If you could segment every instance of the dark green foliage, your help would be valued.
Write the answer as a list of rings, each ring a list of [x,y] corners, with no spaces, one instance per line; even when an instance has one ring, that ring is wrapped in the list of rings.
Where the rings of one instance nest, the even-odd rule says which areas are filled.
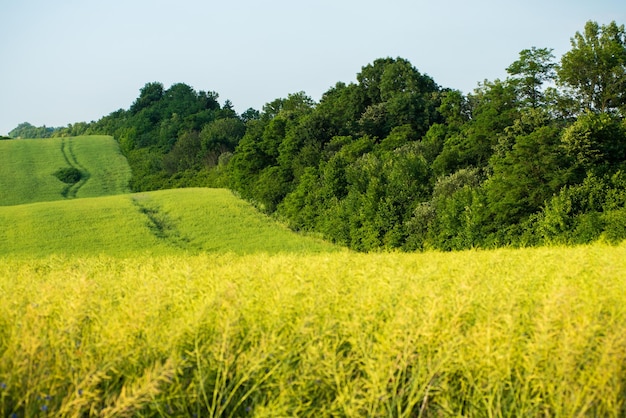
[[[560,129],[554,125],[539,127],[528,134],[516,136],[512,148],[501,157],[495,157],[492,162],[493,175],[486,186],[491,211],[496,225],[504,225],[518,223],[525,218],[540,209],[545,200],[567,183],[567,173],[568,161],[565,157],[560,142]]]
[[[8,137],[17,139],[26,138],[47,138],[51,137],[58,128],[47,127],[44,125],[40,127],[36,127],[31,124],[26,122],[20,124],[15,128],[8,133]]]
[[[572,244],[587,243],[599,238],[606,232],[605,238],[611,241],[626,239],[626,230],[624,230],[624,220],[619,218],[626,213],[626,175],[621,170],[613,174],[600,177],[590,172],[582,183],[563,188],[549,201],[536,220],[535,229],[544,241]]]
[[[82,179],[83,173],[78,169],[74,167],[65,167],[59,169],[52,174],[63,182],[67,184],[72,185],[78,183]]]
[[[151,106],[154,104],[159,102],[163,96],[164,91],[164,87],[162,83],[154,82],[150,83],[147,83],[144,87],[140,89],[140,95],[132,105],[131,104],[130,111],[131,114],[136,114],[142,110]]]
[[[493,153],[499,137],[507,127],[511,126],[519,115],[517,97],[513,86],[504,82],[497,81],[493,83],[485,83],[470,96],[468,105],[471,112],[471,118],[463,123],[465,103],[457,98],[453,105],[454,96],[444,103],[446,106],[455,106],[451,109],[445,108],[449,113],[447,118],[452,121],[444,135],[443,149],[433,162],[434,172],[439,176],[448,175],[462,168],[473,167],[486,167]]]
[[[484,177],[480,169],[462,169],[448,176],[439,178],[434,186],[429,200],[420,203],[415,209],[405,224],[409,235],[405,247],[409,249],[418,249],[435,248],[447,250],[470,248],[481,244],[483,219],[485,207],[485,198],[480,186]]]
[[[224,154],[233,152],[246,131],[246,127],[243,121],[235,117],[215,120],[205,125],[200,133],[200,151],[205,164],[210,167],[214,167],[218,164],[220,156]]]
[[[626,128],[621,119],[611,115],[587,112],[582,115],[570,126],[563,133],[563,146],[567,154],[571,156],[582,170],[601,171],[610,170],[626,161]]]
[[[170,152],[163,157],[163,167],[169,174],[173,175],[173,174],[191,169],[197,169],[201,168],[201,144],[199,132],[194,131],[190,131],[180,135]]]

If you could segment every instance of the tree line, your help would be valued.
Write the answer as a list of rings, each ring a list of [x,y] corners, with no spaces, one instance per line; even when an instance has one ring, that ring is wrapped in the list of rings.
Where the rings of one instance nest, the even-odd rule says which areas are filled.
[[[534,47],[520,51],[518,59],[506,68],[508,76],[505,80],[484,81],[470,94],[442,87],[403,58],[381,58],[363,67],[352,84],[338,82],[316,102],[301,91],[268,103],[259,111],[250,109],[238,115],[229,101],[221,105],[215,92],[196,91],[183,83],[166,88],[160,83],[147,83],[128,110],[119,110],[92,123],[79,123],[55,130],[51,135],[106,134],[116,137],[133,170],[133,191],[192,186],[228,187],[267,213],[273,214],[296,230],[319,233],[330,240],[363,252],[385,248],[454,250],[474,247],[517,246],[550,243],[578,244],[600,239],[616,241],[626,238],[626,31],[615,22],[603,26],[591,21],[571,39],[571,49],[557,61],[551,49]]]

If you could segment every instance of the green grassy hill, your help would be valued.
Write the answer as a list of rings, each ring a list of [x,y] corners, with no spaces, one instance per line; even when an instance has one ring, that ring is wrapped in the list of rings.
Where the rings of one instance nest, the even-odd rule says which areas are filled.
[[[0,206],[13,205],[80,197],[94,197],[127,193],[131,172],[125,157],[121,154],[117,143],[111,136],[82,136],[65,138],[10,140],[0,141]],[[55,172],[64,168],[73,168],[81,171],[82,177],[76,184],[67,184],[55,177]]]
[[[223,189],[206,189],[197,188],[171,190],[50,202],[0,207],[0,255],[46,256],[54,254],[77,255],[97,255],[132,256],[138,254],[163,254],[211,252],[232,252],[237,254],[291,252],[316,252],[333,250],[337,248],[323,241],[299,235],[259,213],[250,205]]]

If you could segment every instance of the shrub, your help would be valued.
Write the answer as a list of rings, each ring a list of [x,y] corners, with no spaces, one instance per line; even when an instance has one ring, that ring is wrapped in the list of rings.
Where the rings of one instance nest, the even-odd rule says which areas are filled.
[[[74,167],[65,167],[57,170],[54,174],[59,180],[67,184],[74,184],[80,181],[83,176],[82,172]]]

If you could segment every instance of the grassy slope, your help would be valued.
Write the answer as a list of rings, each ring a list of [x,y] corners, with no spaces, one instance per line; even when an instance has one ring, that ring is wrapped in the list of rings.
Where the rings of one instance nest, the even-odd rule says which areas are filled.
[[[119,147],[112,137],[104,136],[85,136],[80,137],[24,140],[10,140],[0,141],[0,206],[58,200],[68,197],[88,197],[121,194],[128,192],[128,183],[131,173],[126,159],[120,154]],[[85,174],[85,179],[69,189],[53,175],[57,169],[72,166],[79,169]]]
[[[229,191],[221,189],[178,189],[155,192],[37,203],[25,205],[0,207],[0,254],[9,254],[40,257],[53,254],[62,254],[79,256],[105,254],[119,256],[133,256],[139,253],[152,254],[197,253],[201,251],[245,253],[262,252],[274,253],[286,251],[313,252],[336,250],[331,245],[315,239],[302,237],[254,210],[250,205],[235,197]]]
[[[347,252],[312,255],[295,254],[242,256],[215,254],[192,256],[52,258],[28,261],[9,256],[0,265],[0,415],[34,416],[43,411],[62,416],[291,416],[314,417],[341,416],[552,416],[625,416],[626,384],[626,246],[612,247],[598,244],[588,247],[411,254],[356,254]]]
[[[119,145],[112,137],[102,136],[91,136],[87,137],[76,137],[68,139],[70,156],[74,159],[72,164],[89,173],[89,179],[79,190],[76,197],[94,197],[121,194],[129,192],[128,184],[131,176],[130,167],[119,149]]]
[[[60,199],[64,184],[51,174],[59,168],[67,166],[60,150],[60,140],[6,140],[0,142],[0,205],[13,205],[30,202],[55,200]]]

